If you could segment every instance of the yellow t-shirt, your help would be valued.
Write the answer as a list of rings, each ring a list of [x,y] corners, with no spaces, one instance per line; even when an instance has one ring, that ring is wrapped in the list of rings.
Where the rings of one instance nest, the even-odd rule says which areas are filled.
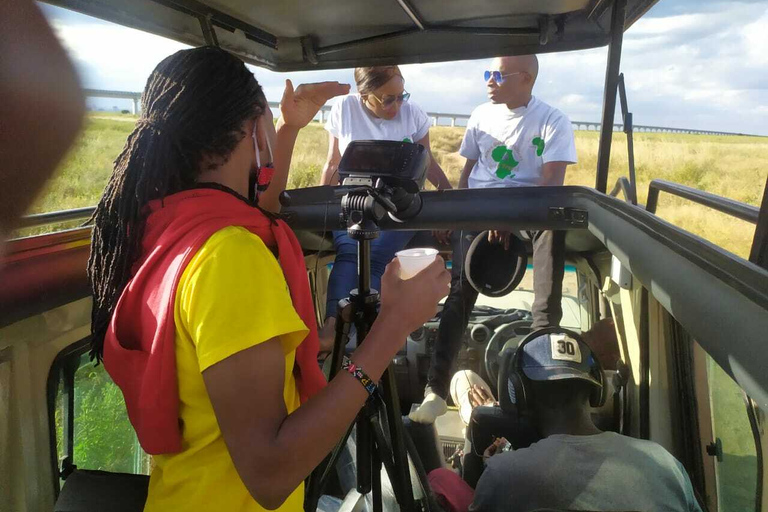
[[[309,331],[294,309],[283,273],[275,257],[259,238],[242,227],[226,227],[211,236],[192,259],[181,277],[177,290],[174,315],[176,330],[175,349],[180,401],[180,420],[182,427],[182,451],[176,454],[155,456],[155,465],[150,478],[149,493],[145,511],[265,511],[251,496],[239,476],[228,452],[201,375],[205,369],[238,352],[279,336],[285,352],[284,398],[288,414],[299,408],[300,402],[293,373],[296,348]],[[284,511],[302,511],[304,491],[303,485],[296,489],[278,510]]]

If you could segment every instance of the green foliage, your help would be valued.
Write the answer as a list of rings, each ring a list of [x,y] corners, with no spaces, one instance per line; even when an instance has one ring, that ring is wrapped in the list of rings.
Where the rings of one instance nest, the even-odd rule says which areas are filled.
[[[719,481],[719,490],[720,512],[737,512],[754,510],[755,504],[757,473],[757,463],[756,450],[742,391],[739,386],[709,357],[709,377],[714,433],[722,442],[723,461],[716,464]]]
[[[75,386],[75,434],[74,457],[75,464],[84,468],[121,472],[133,472],[133,467],[135,434],[128,420],[122,395],[119,389],[114,385],[102,366],[95,367],[88,363],[76,373]]]
[[[47,184],[43,192],[34,205],[30,213],[34,213],[93,206],[97,203],[112,171],[114,160],[122,150],[126,140],[134,125],[133,119],[128,116],[115,120],[98,116],[90,116],[77,143],[65,158],[55,175]]]
[[[133,428],[128,419],[122,394],[106,372],[103,365],[95,366],[83,356],[83,365],[75,372],[74,437],[74,464],[82,469],[95,469],[116,472],[148,472],[148,458],[139,447]],[[56,423],[59,457],[63,457],[63,403],[61,397],[61,384],[57,400]]]

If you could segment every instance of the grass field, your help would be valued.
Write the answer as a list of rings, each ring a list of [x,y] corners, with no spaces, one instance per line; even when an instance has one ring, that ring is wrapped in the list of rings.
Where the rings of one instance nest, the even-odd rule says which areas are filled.
[[[640,202],[645,202],[648,183],[656,177],[691,186],[753,205],[758,205],[768,174],[768,138],[639,133],[635,135],[635,157]],[[68,156],[55,177],[33,207],[32,213],[95,205],[111,172],[112,162],[122,148],[126,138],[132,129],[135,117],[113,113],[92,113],[78,143]],[[754,232],[753,225],[663,193],[659,201],[658,215],[743,257],[748,255]],[[327,135],[320,125],[314,123],[301,132],[294,157],[289,184],[291,188],[317,184],[327,151]],[[457,182],[463,160],[458,153],[464,128],[436,127],[431,130],[432,151],[453,183]],[[597,159],[598,133],[581,131],[575,134],[579,163],[569,167],[565,184],[593,186]],[[609,181],[610,188],[620,176],[628,175],[625,135],[614,134]]]

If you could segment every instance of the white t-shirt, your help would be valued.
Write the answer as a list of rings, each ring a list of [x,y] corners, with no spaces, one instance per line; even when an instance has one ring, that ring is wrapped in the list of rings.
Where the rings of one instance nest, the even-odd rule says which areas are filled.
[[[325,127],[328,132],[339,140],[339,151],[342,156],[350,142],[358,140],[377,140],[417,142],[428,134],[430,126],[430,119],[419,106],[411,102],[403,102],[397,114],[393,119],[389,120],[374,117],[363,105],[360,94],[351,94],[342,98],[333,105]]]
[[[470,512],[519,512],[540,509],[693,512],[700,512],[689,477],[681,464],[661,446],[650,441],[636,439],[610,432],[587,436],[552,435],[524,449],[508,452],[491,457],[477,485]]]
[[[566,115],[533,96],[528,106],[511,109],[502,104],[485,103],[476,108],[471,115],[460,150],[462,157],[477,161],[469,177],[469,188],[490,188],[532,186],[541,186],[543,164],[556,161],[577,162],[572,126]]]

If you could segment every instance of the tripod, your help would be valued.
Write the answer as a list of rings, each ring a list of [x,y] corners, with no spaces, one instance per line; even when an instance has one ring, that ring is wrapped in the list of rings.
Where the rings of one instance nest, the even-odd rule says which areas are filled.
[[[363,495],[372,492],[373,512],[382,512],[381,468],[383,464],[389,477],[400,510],[408,512],[417,510],[414,498],[407,453],[406,440],[393,370],[390,365],[383,375],[377,391],[368,398],[355,420],[357,448],[356,459],[357,475],[357,491]],[[389,211],[396,211],[395,205],[385,197],[380,196],[376,190],[367,187],[351,191],[342,199],[342,219],[346,221],[348,235],[358,244],[358,288],[350,292],[350,296],[339,302],[334,345],[331,362],[330,378],[334,377],[340,370],[345,348],[348,342],[352,324],[357,330],[357,346],[363,343],[376,317],[380,299],[378,291],[370,288],[370,242],[379,236],[378,221]],[[352,430],[352,426],[330,455],[315,470],[308,480],[305,510],[315,512],[320,494],[344,449]]]

